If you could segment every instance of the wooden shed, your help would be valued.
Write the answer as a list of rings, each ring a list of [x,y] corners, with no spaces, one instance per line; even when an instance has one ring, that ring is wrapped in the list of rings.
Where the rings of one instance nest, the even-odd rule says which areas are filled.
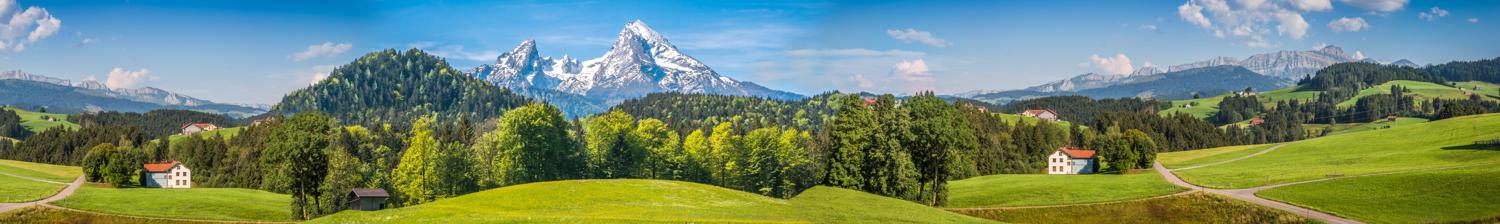
[[[351,190],[348,196],[349,200],[349,205],[348,209],[352,210],[371,211],[380,210],[386,208],[386,201],[390,196],[384,189],[374,188],[356,188]]]

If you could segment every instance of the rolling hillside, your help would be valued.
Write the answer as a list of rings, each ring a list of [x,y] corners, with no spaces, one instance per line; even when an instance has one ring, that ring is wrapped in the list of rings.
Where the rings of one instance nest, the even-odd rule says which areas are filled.
[[[958,208],[1011,207],[1020,206],[1075,204],[1137,199],[1170,194],[1188,190],[1168,183],[1158,174],[1150,172],[1124,175],[1073,175],[1013,174],[983,176],[950,182],[949,207]],[[1063,192],[1058,189],[1068,189]]]
[[[1411,90],[1411,92],[1407,94],[1413,96],[1420,101],[1425,101],[1431,99],[1467,99],[1469,97],[1464,90],[1435,83],[1404,80],[1396,80],[1361,90],[1355,97],[1339,103],[1337,107],[1346,107],[1353,106],[1358,99],[1371,95],[1382,94],[1390,94],[1391,86],[1398,85]],[[1486,96],[1485,99],[1490,100],[1496,100],[1496,98]]]
[[[4,110],[13,111],[22,118],[22,125],[24,126],[33,133],[37,133],[51,128],[60,126],[66,128],[75,129],[79,127],[79,125],[67,121],[68,115],[64,114],[48,113],[35,112],[12,107],[5,107]]]
[[[540,223],[640,223],[653,222],[702,223],[985,223],[989,221],[948,212],[903,200],[882,197],[851,190],[823,187],[810,189],[790,200],[777,199],[708,185],[677,181],[617,179],[613,180],[578,180],[532,183],[493,189],[415,206],[371,212],[347,211],[313,220],[309,223],[356,223],[379,222],[428,223],[494,223],[517,222]]]

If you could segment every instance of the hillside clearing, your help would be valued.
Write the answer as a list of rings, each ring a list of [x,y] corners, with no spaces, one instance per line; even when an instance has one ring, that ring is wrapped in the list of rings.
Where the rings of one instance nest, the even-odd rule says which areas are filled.
[[[1109,174],[1079,175],[1052,175],[1034,174],[994,175],[977,177],[950,182],[948,207],[957,208],[1007,207],[1020,206],[1076,204],[1127,200],[1166,195],[1188,190],[1168,183],[1156,172],[1143,172],[1134,174],[1121,175]]]
[[[1500,114],[1485,114],[1396,127],[1374,131],[1367,131],[1323,137],[1289,143],[1283,148],[1263,155],[1200,169],[1173,171],[1187,181],[1202,186],[1217,188],[1243,188],[1324,178],[1342,175],[1347,176],[1403,170],[1444,167],[1500,162],[1500,150],[1473,150],[1468,148],[1477,140],[1500,139],[1500,120]]]
[[[1317,223],[1315,221],[1281,211],[1207,193],[1193,193],[1183,195],[1125,202],[1061,207],[971,210],[955,210],[955,212],[1004,222],[1023,223],[1157,223]]]
[[[1500,210],[1495,207],[1500,201],[1500,170],[1493,165],[1484,165],[1470,168],[1416,172],[1342,179],[1280,187],[1258,192],[1258,196],[1340,215],[1373,223],[1428,223],[1461,221],[1500,217]]]
[[[283,221],[292,218],[291,210],[287,206],[291,204],[291,196],[251,189],[219,188],[166,189],[154,188],[107,188],[90,185],[84,185],[72,196],[54,203],[59,206],[95,212],[148,217],[241,221]]]
[[[12,107],[5,107],[4,110],[14,111],[18,115],[21,117],[22,121],[21,125],[25,127],[33,133],[39,133],[51,128],[60,126],[71,129],[75,129],[79,128],[79,125],[67,121],[68,115],[64,114],[47,113],[43,113],[24,110]],[[51,118],[57,121],[52,121],[45,118]]]
[[[1395,80],[1376,86],[1363,89],[1354,97],[1339,103],[1335,106],[1343,108],[1355,105],[1358,99],[1371,95],[1382,94],[1391,94],[1390,88],[1394,85],[1398,85],[1411,91],[1408,95],[1414,96],[1419,102],[1434,99],[1465,99],[1469,98],[1463,90],[1435,83],[1405,80]],[[1492,98],[1486,98],[1489,100],[1495,100]]]
[[[415,206],[371,212],[347,211],[314,220],[310,223],[355,223],[378,222],[429,223],[493,223],[497,222],[594,223],[696,222],[701,223],[880,223],[903,222],[958,223],[981,223],[987,221],[936,209],[905,201],[877,196],[850,190],[818,187],[805,191],[795,199],[785,200],[695,183],[660,180],[615,179],[611,180],[575,180],[532,183],[499,188]]]
[[[4,173],[46,180],[63,183],[71,182],[77,177],[82,175],[81,167],[26,162],[11,160],[0,160],[0,173]]]
[[[1158,153],[1157,161],[1169,168],[1177,168],[1194,166],[1233,159],[1258,152],[1274,146],[1274,144],[1262,144],[1258,145],[1249,145],[1229,146],[1205,149],[1174,152]]]

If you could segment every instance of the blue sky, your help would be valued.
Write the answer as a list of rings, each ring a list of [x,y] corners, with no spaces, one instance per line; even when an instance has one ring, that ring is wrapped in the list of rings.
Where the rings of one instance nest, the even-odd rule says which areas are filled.
[[[1225,56],[1243,58],[1251,54],[1285,50],[1308,50],[1326,43],[1382,61],[1409,59],[1421,64],[1500,57],[1500,42],[1486,41],[1500,35],[1500,1],[1310,0],[1035,1],[782,1],[760,2],[712,1],[140,1],[73,0],[69,1],[0,1],[0,17],[11,22],[0,33],[0,68],[77,80],[93,79],[119,87],[152,86],[220,102],[239,103],[274,103],[286,92],[306,86],[333,68],[367,52],[390,48],[420,48],[444,57],[459,70],[493,62],[494,57],[526,39],[535,39],[542,54],[590,59],[603,54],[626,22],[639,19],[653,27],[686,53],[701,60],[722,74],[774,88],[809,94],[835,90],[903,93],[927,89],[948,94],[977,89],[1016,89],[1088,72],[1117,73],[1151,64],[1165,66]]]

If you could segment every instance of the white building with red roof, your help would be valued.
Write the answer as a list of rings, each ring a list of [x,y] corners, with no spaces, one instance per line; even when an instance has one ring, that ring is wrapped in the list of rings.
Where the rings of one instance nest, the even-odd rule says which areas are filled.
[[[181,134],[186,135],[207,131],[217,130],[220,128],[214,124],[208,123],[191,123],[183,125],[182,129]]]
[[[169,161],[164,163],[156,163],[144,164],[142,183],[145,187],[154,188],[191,188],[192,184],[192,171],[184,165],[176,161]]]
[[[1027,110],[1020,114],[1023,116],[1037,118],[1039,119],[1053,121],[1059,120],[1058,119],[1057,113],[1051,109],[1035,109],[1031,110]]]
[[[1059,148],[1048,156],[1047,174],[1085,174],[1094,173],[1099,167],[1095,150],[1079,150],[1064,146]]]

